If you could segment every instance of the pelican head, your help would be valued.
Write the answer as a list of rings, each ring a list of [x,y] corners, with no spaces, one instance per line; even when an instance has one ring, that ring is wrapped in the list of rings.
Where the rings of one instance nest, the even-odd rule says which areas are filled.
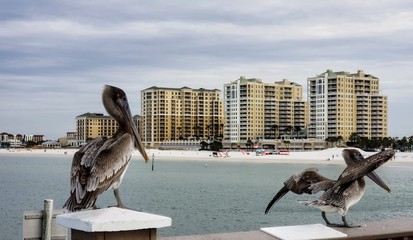
[[[350,166],[359,162],[363,160],[364,158],[360,152],[358,150],[354,149],[345,149],[342,151],[342,155],[345,161],[347,166]]]
[[[109,115],[113,117],[118,123],[120,128],[124,131],[128,132],[133,136],[135,148],[137,148],[143,157],[145,161],[148,161],[149,159],[145,151],[145,149],[139,136],[138,131],[133,121],[126,94],[122,89],[109,85],[105,85],[103,90],[102,97],[103,104],[105,108]]]

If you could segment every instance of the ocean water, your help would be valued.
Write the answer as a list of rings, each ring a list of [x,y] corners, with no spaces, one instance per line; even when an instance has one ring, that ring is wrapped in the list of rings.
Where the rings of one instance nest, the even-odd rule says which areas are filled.
[[[151,171],[151,165],[138,160],[132,161],[120,188],[122,200],[128,207],[151,213],[172,217],[172,226],[158,230],[159,236],[173,236],[255,230],[264,227],[319,223],[323,223],[319,209],[299,205],[296,200],[314,200],[315,196],[287,194],[273,207],[268,215],[263,214],[268,203],[290,175],[308,167],[317,167],[324,176],[335,178],[342,172],[344,166],[328,165],[228,163],[221,159],[216,162],[184,161],[155,161],[155,171]],[[22,220],[24,211],[43,209],[43,199],[54,199],[54,209],[60,208],[69,196],[69,174],[71,162],[71,156],[54,157],[50,156],[4,156],[0,157],[0,225],[1,239],[22,239]],[[391,193],[386,192],[367,179],[366,193],[359,203],[351,208],[347,216],[348,221],[355,224],[392,218],[413,217],[413,207],[411,203],[413,196],[413,167],[384,166],[376,171],[392,189]],[[112,191],[107,191],[97,201],[98,207],[105,207],[116,203]],[[341,217],[337,214],[327,214],[331,222],[340,222]]]

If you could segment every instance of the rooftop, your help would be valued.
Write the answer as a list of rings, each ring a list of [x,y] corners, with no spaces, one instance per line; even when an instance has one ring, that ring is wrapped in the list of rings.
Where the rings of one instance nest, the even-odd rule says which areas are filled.
[[[361,77],[374,79],[378,79],[378,78],[370,74],[365,74],[363,70],[358,70],[357,73],[352,73],[344,71],[338,71],[334,72],[333,70],[329,69],[327,69],[326,72],[323,73],[316,76],[317,77],[324,77],[325,74],[327,74],[327,77],[331,78],[339,76],[344,76],[342,75],[349,77]]]
[[[189,90],[203,92],[213,92],[220,91],[222,90],[216,89],[207,89],[203,88],[195,89],[185,86],[180,88],[162,87],[153,86],[151,87],[150,87],[141,91],[142,92],[149,90],[165,90],[180,91]]]
[[[111,118],[110,116],[106,116],[102,113],[92,113],[89,112],[76,116],[76,118],[84,117],[91,118]]]
[[[231,82],[231,84],[235,84],[239,82],[242,83],[246,83],[250,82],[253,83],[257,83],[261,84],[263,83],[261,79],[255,78],[246,78],[245,76],[241,76],[240,78],[236,80]]]
[[[302,86],[300,84],[293,82],[292,82],[287,79],[283,79],[282,81],[278,81],[274,82],[275,84],[284,85],[298,86]]]

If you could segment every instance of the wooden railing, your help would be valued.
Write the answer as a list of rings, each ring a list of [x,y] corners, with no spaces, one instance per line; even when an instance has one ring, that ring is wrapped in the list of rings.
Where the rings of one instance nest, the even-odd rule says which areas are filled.
[[[359,228],[333,228],[336,230],[347,234],[347,237],[338,239],[355,240],[413,240],[413,219],[394,219],[390,220],[386,220],[375,222],[370,222],[363,225]],[[252,239],[257,240],[274,240],[278,239],[261,231],[256,231],[225,233],[202,235],[183,236],[167,237],[160,237],[159,240],[248,240]]]

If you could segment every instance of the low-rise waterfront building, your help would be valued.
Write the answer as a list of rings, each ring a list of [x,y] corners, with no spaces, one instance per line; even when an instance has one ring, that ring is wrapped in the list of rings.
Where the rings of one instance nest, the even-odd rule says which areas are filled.
[[[35,144],[39,144],[43,142],[44,140],[44,135],[33,135],[13,134],[5,132],[1,132],[3,133],[0,133],[0,141],[1,147],[11,147],[15,148],[20,147],[25,147],[28,142],[34,142]]]
[[[88,141],[93,139],[97,137],[110,137],[117,131],[118,125],[116,121],[110,116],[105,115],[101,113],[88,113],[83,114],[76,117],[76,122],[77,132],[76,130],[77,139],[80,145],[85,143]],[[136,124],[139,129],[140,116],[136,114],[133,118],[134,123]],[[70,133],[70,136],[74,136],[74,133]]]
[[[20,140],[16,139],[9,139],[7,140],[2,142],[2,146],[9,148],[9,147],[12,148],[18,148],[22,147],[22,142]]]
[[[10,135],[6,132],[2,132],[0,135],[0,142],[7,141],[9,136]]]
[[[58,141],[62,148],[63,147],[70,147],[75,148],[73,147],[78,147],[80,146],[80,142],[77,138],[77,132],[67,132],[65,137],[62,137],[58,139]]]
[[[201,142],[202,141],[193,139],[191,140],[176,140],[172,141],[166,140],[159,144],[159,149],[164,150],[183,150],[198,151],[201,147]]]
[[[44,135],[32,135],[32,141],[36,143],[39,143],[44,142]]]
[[[47,148],[52,149],[61,148],[61,146],[59,142],[53,141],[46,141],[42,143],[42,148]]]

